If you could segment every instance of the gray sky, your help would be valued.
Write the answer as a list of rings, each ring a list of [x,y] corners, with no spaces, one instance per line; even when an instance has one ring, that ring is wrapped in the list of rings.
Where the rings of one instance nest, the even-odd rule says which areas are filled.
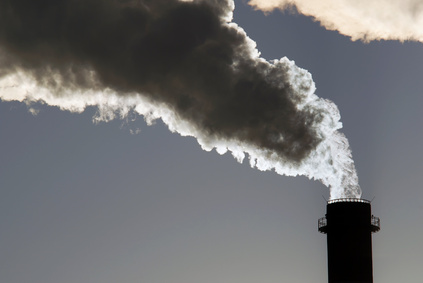
[[[127,124],[119,120],[95,125],[91,121],[96,110],[90,109],[79,115],[40,105],[34,106],[41,111],[34,117],[29,113],[26,105],[18,102],[1,102],[0,107],[0,131],[1,135],[0,160],[0,282],[10,283],[141,282],[155,283],[210,282],[327,282],[326,265],[326,238],[317,232],[317,219],[325,214],[325,203],[321,195],[327,198],[329,193],[322,184],[300,177],[294,178],[251,169],[247,163],[239,164],[229,155],[203,151],[194,139],[170,133],[160,121],[149,127],[140,118]],[[423,71],[423,47],[421,43],[387,41],[363,43],[327,30],[304,16],[275,12],[267,16],[254,11],[242,1],[236,1],[234,19],[258,45],[264,59],[278,59],[286,55],[300,67],[310,71],[317,86],[317,95],[334,101],[340,109],[345,134],[350,142],[364,198],[373,200],[373,213],[381,218],[381,231],[373,236],[374,282],[415,282],[422,278],[421,263],[423,259],[423,194],[421,189],[423,162],[421,147],[423,114],[421,110],[423,103],[421,75]],[[138,135],[131,135],[130,130],[142,129]]]

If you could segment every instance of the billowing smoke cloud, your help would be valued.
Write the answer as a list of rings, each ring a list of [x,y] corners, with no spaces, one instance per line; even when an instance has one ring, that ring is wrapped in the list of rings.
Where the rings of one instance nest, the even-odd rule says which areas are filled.
[[[67,111],[80,112],[89,106],[97,106],[98,112],[94,119],[106,121],[117,118],[124,118],[133,113],[142,115],[148,123],[161,118],[169,129],[184,136],[195,136],[204,150],[216,149],[221,155],[229,150],[240,163],[248,156],[251,166],[263,170],[274,170],[278,173],[291,176],[302,175],[319,180],[331,188],[331,198],[348,197],[360,197],[361,193],[347,140],[338,130],[342,127],[338,108],[331,102],[314,95],[315,87],[310,74],[285,58],[269,62],[259,57],[255,44],[238,25],[231,22],[234,2],[227,0],[196,0],[192,1],[160,0],[0,0],[0,98],[5,101],[22,101],[29,105],[35,102],[55,106]]]
[[[250,0],[249,4],[264,11],[269,12],[275,9],[279,9],[283,10],[295,7],[298,12],[307,16],[311,16],[322,25],[329,30],[335,30],[344,35],[351,37],[352,40],[362,40],[366,42],[373,40],[394,40],[405,41],[410,40],[423,42],[423,1],[421,0],[323,0],[316,1],[311,0]]]

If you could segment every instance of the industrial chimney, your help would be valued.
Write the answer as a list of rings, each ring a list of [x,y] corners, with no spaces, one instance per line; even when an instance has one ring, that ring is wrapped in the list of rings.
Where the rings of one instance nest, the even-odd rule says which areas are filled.
[[[373,283],[372,252],[372,238],[371,234],[380,230],[380,219],[371,214],[371,202],[363,199],[337,199],[328,201],[327,206],[327,212],[325,217],[319,219],[318,224],[318,231],[327,235],[328,273],[328,283]]]

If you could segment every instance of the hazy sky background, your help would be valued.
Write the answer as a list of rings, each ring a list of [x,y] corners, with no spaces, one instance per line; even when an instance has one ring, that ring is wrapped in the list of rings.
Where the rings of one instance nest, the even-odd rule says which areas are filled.
[[[73,114],[50,107],[37,106],[41,113],[33,117],[22,103],[0,102],[0,283],[11,283],[136,283],[184,283],[188,282],[225,283],[327,282],[326,251],[326,236],[317,232],[317,218],[324,216],[328,190],[321,184],[302,177],[294,178],[251,169],[247,163],[239,164],[228,154],[221,156],[215,152],[203,152],[195,140],[170,133],[160,121],[150,128],[140,119],[128,124],[118,121],[94,125],[91,121],[96,110],[90,109],[82,114]],[[286,56],[313,74],[318,96],[333,100],[340,110],[344,127],[342,131],[349,139],[365,199],[373,199],[372,212],[381,218],[381,231],[373,236],[374,283],[418,282],[423,276],[421,265],[423,261],[423,195],[421,187],[423,180],[422,128],[423,118],[423,43],[386,41],[369,43],[355,42],[336,32],[326,30],[310,19],[296,14],[276,12],[267,15],[253,10],[242,1],[236,1],[234,21],[240,25],[256,43],[264,58],[276,59]],[[130,130],[142,129],[138,135],[131,135]]]

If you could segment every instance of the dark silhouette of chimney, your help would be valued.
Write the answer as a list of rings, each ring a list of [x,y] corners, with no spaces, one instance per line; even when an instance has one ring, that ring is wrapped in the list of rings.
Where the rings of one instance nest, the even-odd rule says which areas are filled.
[[[326,216],[318,220],[318,231],[327,235],[328,273],[328,283],[373,283],[372,250],[372,236],[371,234],[380,230],[380,219],[371,214],[371,205],[370,201],[359,199],[337,199],[328,201]]]

